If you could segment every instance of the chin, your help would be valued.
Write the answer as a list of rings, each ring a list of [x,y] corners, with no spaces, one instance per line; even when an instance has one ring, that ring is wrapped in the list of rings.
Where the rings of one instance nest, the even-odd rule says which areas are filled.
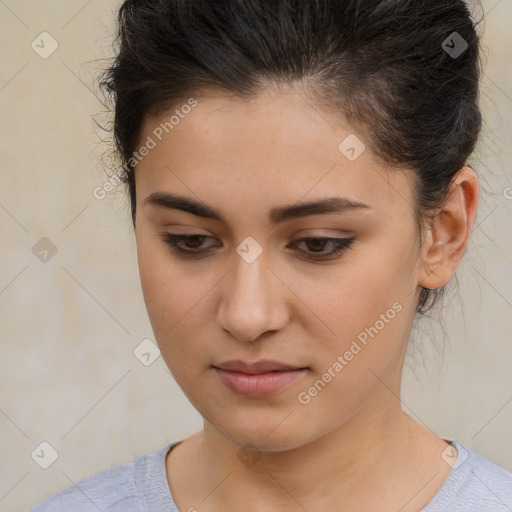
[[[254,411],[254,414],[234,414],[227,417],[219,417],[217,422],[212,416],[208,420],[226,439],[244,449],[251,451],[270,452],[279,452],[292,450],[302,446],[313,440],[304,431],[304,420],[298,421],[287,409],[282,413],[270,412],[266,415],[260,411]],[[298,424],[302,422],[302,427]]]

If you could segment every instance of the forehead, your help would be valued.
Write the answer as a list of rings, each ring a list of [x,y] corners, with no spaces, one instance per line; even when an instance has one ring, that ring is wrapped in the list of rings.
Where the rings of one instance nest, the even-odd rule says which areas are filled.
[[[319,108],[302,92],[289,88],[268,88],[249,100],[217,93],[194,96],[195,107],[181,109],[179,104],[163,116],[146,119],[141,136],[141,145],[151,138],[154,146],[137,165],[135,174],[138,196],[163,191],[179,191],[222,209],[223,204],[247,208],[248,203],[257,202],[261,205],[277,205],[335,195],[341,195],[370,205],[377,210],[412,210],[412,173],[388,167],[373,156],[363,134],[354,130],[340,113]],[[347,153],[348,145],[355,148],[357,159],[349,158],[355,152]]]

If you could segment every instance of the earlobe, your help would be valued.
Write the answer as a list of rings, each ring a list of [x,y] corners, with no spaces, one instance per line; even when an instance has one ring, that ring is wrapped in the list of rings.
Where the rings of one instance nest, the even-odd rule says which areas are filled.
[[[433,289],[441,288],[447,284],[458,266],[462,260],[467,248],[477,208],[479,193],[478,179],[474,171],[466,165],[456,174],[449,192],[445,201],[433,219],[426,234],[421,253],[421,267],[418,285],[424,288]]]

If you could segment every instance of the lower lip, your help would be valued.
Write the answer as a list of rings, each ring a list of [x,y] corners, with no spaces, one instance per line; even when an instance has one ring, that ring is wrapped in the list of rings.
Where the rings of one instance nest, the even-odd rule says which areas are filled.
[[[289,384],[305,374],[308,369],[302,369],[283,371],[275,371],[258,374],[247,374],[239,372],[223,370],[218,368],[214,368],[223,383],[231,390],[237,394],[253,398],[263,397],[271,395],[283,389]]]

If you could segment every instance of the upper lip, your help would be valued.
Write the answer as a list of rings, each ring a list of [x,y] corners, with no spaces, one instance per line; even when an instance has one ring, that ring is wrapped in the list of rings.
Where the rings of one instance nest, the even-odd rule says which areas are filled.
[[[281,371],[302,369],[305,367],[302,367],[286,364],[270,360],[262,360],[254,362],[247,362],[240,360],[232,360],[213,366],[216,368],[229,371],[234,371],[249,374],[256,374],[274,371]]]

